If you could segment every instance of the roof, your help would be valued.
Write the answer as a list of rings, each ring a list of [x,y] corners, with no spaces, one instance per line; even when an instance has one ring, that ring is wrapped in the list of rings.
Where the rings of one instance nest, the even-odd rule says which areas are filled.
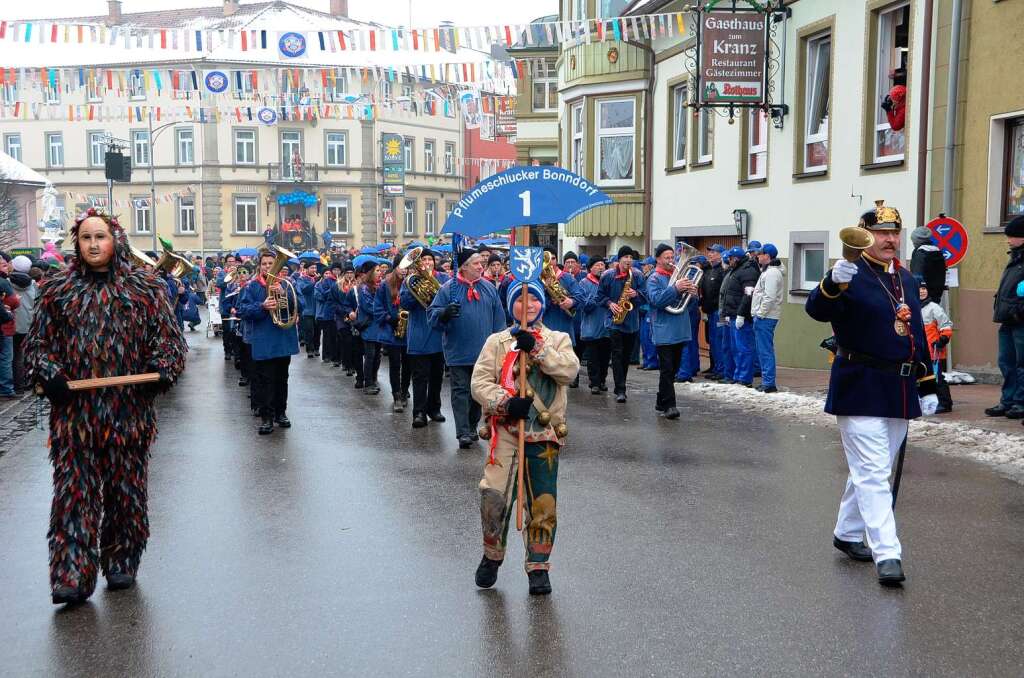
[[[657,13],[663,8],[675,0],[632,0],[623,10],[621,16],[634,16]]]
[[[14,183],[28,185],[37,185],[42,187],[49,183],[48,179],[31,168],[3,152],[0,152],[0,175],[5,183]]]
[[[553,24],[559,21],[559,15],[549,15],[535,19],[521,32],[517,33],[515,42],[507,49],[511,51],[520,50],[531,50],[554,49],[559,47],[556,33],[553,27],[549,28],[553,35],[549,41],[544,24]],[[527,42],[527,30],[530,34],[530,40]]]

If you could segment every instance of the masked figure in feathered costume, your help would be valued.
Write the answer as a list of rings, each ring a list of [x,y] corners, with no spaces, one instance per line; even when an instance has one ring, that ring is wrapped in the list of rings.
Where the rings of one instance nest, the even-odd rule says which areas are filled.
[[[131,587],[149,534],[147,508],[147,472],[149,448],[156,435],[155,395],[169,388],[183,369],[187,347],[167,300],[166,286],[151,273],[132,268],[125,234],[116,220],[91,209],[77,220],[72,230],[76,255],[69,268],[44,282],[24,352],[30,382],[41,386],[51,403],[50,446],[54,486],[49,534],[50,576],[54,604],[82,602],[95,590],[98,568],[105,575],[111,590]],[[161,379],[156,383],[71,392],[68,380],[137,374],[158,371]]]

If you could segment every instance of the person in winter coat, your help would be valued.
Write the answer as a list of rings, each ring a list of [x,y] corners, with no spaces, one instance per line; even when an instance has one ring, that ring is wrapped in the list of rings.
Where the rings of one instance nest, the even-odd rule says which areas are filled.
[[[719,299],[722,282],[726,272],[722,265],[722,258],[725,248],[719,244],[713,244],[707,248],[707,258],[708,262],[700,283],[700,309],[705,315],[705,324],[707,339],[710,351],[710,367],[702,373],[707,379],[718,380],[723,378],[723,350],[721,332],[719,326]]]
[[[10,258],[6,252],[0,252],[0,398],[11,398],[15,396],[13,373],[13,363],[14,355],[13,344],[16,324],[15,313],[20,304],[20,299],[13,287],[8,277],[8,273],[11,269]]]
[[[734,263],[733,272],[722,285],[722,315],[730,320],[734,367],[733,375],[729,375],[734,382],[747,386],[752,386],[754,371],[754,341],[751,311],[751,300],[754,288],[760,275],[760,268],[757,261],[747,258],[745,253],[739,246],[729,250]]]
[[[1024,215],[1015,218],[1005,227],[1010,258],[1004,271],[995,295],[993,321],[1000,324],[998,335],[999,341],[998,364],[1003,377],[1003,384],[1000,403],[984,411],[989,416],[1004,416],[1017,419],[1024,419]]]
[[[946,272],[945,258],[941,251],[933,244],[931,231],[925,227],[917,227],[911,234],[911,240],[915,248],[911,257],[910,268],[913,275],[922,277],[927,285],[929,298],[937,303],[941,303],[941,298],[945,288]]]
[[[946,356],[946,348],[952,338],[953,330],[953,324],[945,311],[938,303],[930,299],[926,281],[919,277],[919,296],[924,327],[931,357],[933,373],[936,378],[936,394],[938,398],[938,406],[935,413],[939,414],[952,411],[952,403],[950,391],[943,372],[943,366]]]
[[[776,366],[774,346],[774,336],[780,317],[784,294],[785,276],[785,269],[777,258],[778,250],[772,243],[765,243],[758,255],[758,263],[763,271],[755,286],[751,299],[751,310],[756,348],[761,367],[762,382],[757,390],[767,393],[774,393],[778,391],[776,384]]]
[[[19,255],[12,260],[13,270],[10,274],[10,282],[20,301],[18,308],[14,311],[15,321],[15,331],[13,337],[13,376],[14,388],[16,392],[25,391],[28,387],[25,378],[25,373],[23,361],[23,344],[32,321],[36,298],[39,294],[38,287],[28,273],[31,268],[31,261],[27,256]]]

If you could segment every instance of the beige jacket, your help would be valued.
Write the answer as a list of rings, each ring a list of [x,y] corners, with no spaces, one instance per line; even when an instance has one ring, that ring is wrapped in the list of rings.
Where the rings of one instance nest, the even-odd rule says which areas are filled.
[[[569,335],[540,326],[541,339],[531,354],[531,361],[540,374],[533,374],[530,380],[538,397],[545,403],[552,420],[544,427],[536,419],[538,413],[535,407],[531,409],[527,424],[526,441],[531,442],[558,441],[554,428],[557,424],[566,422],[567,386],[576,376],[580,366]],[[509,396],[499,383],[501,371],[506,355],[515,343],[508,329],[488,336],[475,364],[471,384],[473,398],[482,406],[484,416],[503,415]],[[516,427],[498,426],[499,434],[517,433]]]

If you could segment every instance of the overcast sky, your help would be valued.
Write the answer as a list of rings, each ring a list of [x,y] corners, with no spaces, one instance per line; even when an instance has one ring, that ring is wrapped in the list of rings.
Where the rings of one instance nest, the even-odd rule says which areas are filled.
[[[350,16],[360,20],[371,20],[389,25],[408,25],[411,6],[413,26],[431,26],[448,19],[459,26],[467,26],[526,23],[541,16],[558,13],[558,0],[515,0],[511,2],[496,2],[492,0],[392,0],[350,0]],[[7,19],[101,15],[107,12],[107,0],[38,0],[28,3],[7,0],[0,11],[0,18]],[[219,6],[222,0],[123,0],[123,13],[180,8]],[[324,11],[329,9],[329,0],[288,0],[293,4]],[[254,0],[242,0],[242,4],[248,4]]]

